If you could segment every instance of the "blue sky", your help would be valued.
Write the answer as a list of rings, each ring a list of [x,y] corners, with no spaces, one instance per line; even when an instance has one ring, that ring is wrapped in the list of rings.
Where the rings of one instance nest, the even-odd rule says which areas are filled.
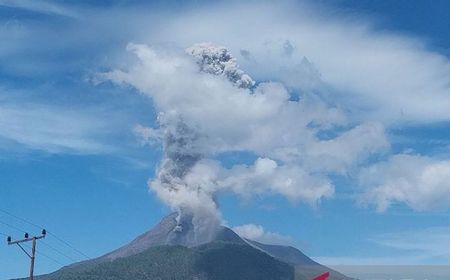
[[[333,194],[300,187],[292,191],[279,187],[260,189],[257,185],[260,179],[244,184],[245,191],[228,186],[216,194],[223,222],[232,227],[247,225],[247,230],[261,240],[294,244],[305,252],[326,264],[449,264],[450,254],[445,250],[450,244],[449,210],[450,188],[448,184],[450,143],[449,30],[446,12],[450,7],[448,1],[368,1],[322,1],[316,3],[289,1],[281,3],[241,4],[235,2],[211,4],[205,1],[150,3],[143,1],[0,1],[0,209],[44,227],[87,255],[95,257],[114,249],[148,229],[172,210],[148,188],[148,180],[154,180],[163,153],[160,142],[144,145],[134,130],[137,124],[157,129],[157,113],[173,106],[158,101],[159,95],[146,91],[147,79],[151,86],[160,86],[149,77],[139,81],[140,65],[147,63],[126,50],[129,43],[144,44],[135,53],[151,50],[176,57],[192,44],[207,41],[227,47],[236,58],[241,68],[259,84],[267,81],[280,82],[291,95],[311,103],[311,114],[323,122],[320,137],[304,142],[289,134],[293,148],[303,145],[317,150],[323,160],[310,155],[290,161],[276,156],[268,146],[246,144],[235,150],[215,151],[210,158],[229,171],[238,163],[249,167],[227,175],[234,178],[251,171],[256,158],[274,159],[281,168],[280,177],[294,170],[311,172],[310,182],[327,182]],[[85,257],[49,235],[38,248],[37,273],[48,272]],[[4,243],[0,248],[0,279],[25,276],[28,260],[19,250]],[[24,233],[16,229],[36,233],[40,230],[0,210],[0,233],[19,238]],[[215,134],[209,123],[203,123],[208,136],[234,140],[232,128]],[[99,82],[99,73],[111,73],[117,68],[131,74],[122,80],[111,76]],[[289,117],[278,120],[295,128],[297,120]],[[307,190],[319,196],[312,201],[304,198]],[[298,130],[309,135],[313,123]],[[273,120],[253,125],[270,128]],[[328,139],[335,140],[331,146],[319,144]],[[287,43],[292,46],[293,54],[286,52]],[[206,100],[204,104],[214,106],[214,102]],[[178,85],[178,79],[169,82]],[[342,148],[343,155],[335,151]]]

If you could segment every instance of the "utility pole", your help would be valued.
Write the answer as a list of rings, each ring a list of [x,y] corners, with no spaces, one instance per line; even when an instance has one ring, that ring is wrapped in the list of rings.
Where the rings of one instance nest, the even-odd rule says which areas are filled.
[[[36,242],[37,240],[45,238],[47,232],[44,228],[40,236],[35,236],[31,237],[30,238],[28,233],[25,233],[25,238],[21,240],[14,241],[13,242],[11,237],[9,236],[7,239],[8,245],[12,245],[16,244],[30,259],[31,260],[30,269],[30,273],[29,280],[33,280],[34,270],[35,259],[36,247]],[[30,253],[22,247],[21,243],[27,242],[31,241],[32,243],[32,248],[31,253]]]

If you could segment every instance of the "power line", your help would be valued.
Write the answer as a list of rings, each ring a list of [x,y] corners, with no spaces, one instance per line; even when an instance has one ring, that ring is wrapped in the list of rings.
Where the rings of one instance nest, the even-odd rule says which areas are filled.
[[[47,231],[47,233],[65,245],[84,257],[88,259],[90,259],[90,257],[76,248],[66,241],[59,237],[51,231]],[[40,229],[44,228],[28,220],[13,214],[8,211],[1,209],[0,208],[0,212],[1,212],[19,220],[30,225]],[[22,232],[26,232],[13,226],[9,225],[6,226],[8,226]],[[6,225],[6,223],[2,223],[4,224]]]
[[[76,260],[62,252],[49,244],[43,241],[41,241],[42,244],[54,251],[60,255],[63,256],[68,259],[74,262],[78,261]]]
[[[42,235],[30,237],[29,234],[20,228],[13,225],[0,220],[0,224],[2,224],[12,229],[25,233],[24,238],[19,240],[14,240],[9,236],[5,234],[0,232],[1,235],[7,236],[8,245],[17,245],[30,259],[30,275],[29,279],[32,280],[34,279],[34,273],[35,259],[37,254],[48,259],[61,266],[64,266],[64,264],[56,259],[46,254],[36,250],[36,244],[39,239],[46,246],[61,255],[67,258],[72,261],[77,261],[72,258],[59,250],[48,244],[43,241],[47,233],[47,231],[41,227],[27,220],[13,214],[7,211],[0,209],[0,212],[8,215],[23,222],[38,228],[42,229]],[[79,253],[82,253],[62,239],[58,237],[54,234],[51,235]],[[28,242],[32,242],[31,251],[29,246],[27,246]],[[28,248],[28,251],[24,249],[24,247]]]
[[[39,229],[43,229],[42,227],[31,222],[25,219],[15,215],[7,211],[0,209],[0,212],[4,212],[3,213],[15,218],[19,220],[35,227]]]
[[[30,237],[27,232],[24,239],[18,240],[13,241],[11,237],[7,238],[8,245],[17,245],[30,259],[30,274],[29,279],[32,280],[34,279],[34,271],[36,255],[36,246],[37,241],[42,239],[46,237],[46,232],[44,228],[41,235]],[[27,242],[31,242],[32,246],[31,251],[26,251],[23,247]]]
[[[64,266],[66,265],[62,263],[53,258],[48,256],[48,255],[45,254],[40,251],[37,250],[36,253],[54,262],[58,264],[59,265]]]
[[[0,224],[2,224],[10,228],[20,232],[25,233],[25,231],[19,228],[7,223],[0,220]]]
[[[0,220],[0,224],[2,224],[13,229],[23,233],[25,233],[25,231],[19,228],[7,223]],[[58,263],[58,264],[62,264],[57,261],[46,255],[40,252],[35,251],[43,256],[50,259]],[[4,236],[9,237],[9,235],[0,232],[0,234]],[[26,245],[24,246],[28,248],[29,249],[31,249],[31,247]],[[50,247],[49,245],[46,246]],[[2,212],[4,212],[3,210]]]
[[[64,266],[66,265],[53,258],[47,255],[36,249],[34,250],[36,250],[36,254],[38,254],[50,260],[59,265]],[[31,246],[27,245],[25,245],[26,248],[31,249]]]
[[[40,255],[58,264],[59,265],[64,266],[64,264],[49,256],[25,244],[22,245],[27,248],[33,252],[33,249],[35,253]],[[19,228],[8,223],[4,222],[0,220],[0,224],[2,224],[17,231],[24,233],[26,233],[25,231]],[[23,241],[33,240],[33,238],[30,239],[26,235],[26,239],[22,240],[18,242],[13,242],[11,243],[10,238],[8,235],[0,232],[0,234],[8,237],[8,244],[13,244],[20,243],[25,242]],[[49,247],[49,248],[53,248],[53,250],[58,251],[58,250],[47,244],[45,245]],[[26,252],[29,257],[32,256],[32,261],[33,263],[34,256],[30,255]],[[64,255],[63,253],[59,252],[60,254]],[[41,236],[42,237],[37,237],[40,239],[43,237]],[[34,237],[35,241],[37,238],[35,237]],[[4,212],[5,214],[5,211],[1,211]],[[32,246],[35,247],[35,245]]]
[[[67,242],[57,236],[51,232],[48,232],[48,234],[49,234],[58,240],[63,243],[67,246],[80,254],[85,257],[89,259],[91,259],[90,257],[74,247]]]
[[[55,248],[47,243],[43,241],[40,242],[44,244],[44,245],[56,252],[72,261],[78,261],[74,259],[63,253],[59,250]],[[27,233],[24,230],[7,223],[0,220],[0,223],[15,230],[19,231],[23,233]],[[6,237],[8,237],[10,236],[4,233],[0,232],[0,234]],[[3,210],[2,212],[4,212]]]

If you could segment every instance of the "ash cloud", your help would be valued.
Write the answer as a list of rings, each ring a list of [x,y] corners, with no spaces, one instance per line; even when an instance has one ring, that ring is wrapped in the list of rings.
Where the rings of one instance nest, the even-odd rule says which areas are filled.
[[[180,116],[161,113],[158,118],[159,124],[163,134],[162,139],[164,155],[159,170],[155,179],[150,182],[151,188],[155,191],[178,212],[178,225],[169,237],[169,242],[177,244],[195,245],[212,239],[216,230],[220,224],[220,218],[217,213],[215,203],[210,195],[202,192],[197,186],[190,184],[185,181],[185,177],[200,160],[206,157],[201,151],[198,140],[199,136],[197,131],[186,124]]]
[[[194,57],[201,70],[203,72],[215,75],[223,75],[232,83],[236,86],[242,88],[250,88],[256,83],[252,78],[239,68],[236,60],[226,48],[209,43],[200,43],[185,50],[190,55]]]
[[[389,147],[381,124],[363,123],[345,130],[332,139],[322,140],[318,137],[319,132],[335,128],[349,126],[344,113],[339,108],[328,105],[312,93],[305,94],[298,100],[292,100],[287,86],[276,82],[256,82],[238,66],[237,61],[226,48],[208,43],[201,43],[186,49],[186,54],[158,52],[145,45],[130,44],[127,49],[135,54],[140,61],[125,70],[117,70],[103,74],[102,78],[121,84],[131,85],[153,100],[155,108],[158,112],[158,128],[137,127],[135,131],[150,143],[162,143],[164,154],[155,178],[148,184],[161,200],[179,213],[179,225],[170,238],[181,240],[183,244],[193,245],[209,241],[222,222],[215,198],[221,192],[232,192],[249,199],[254,195],[281,195],[293,203],[302,202],[317,205],[322,199],[332,197],[334,193],[334,186],[328,174],[345,174],[370,155]],[[253,153],[257,158],[253,164],[238,164],[226,169],[216,156],[229,151]]]
[[[178,119],[173,123],[168,123],[160,119],[161,126],[164,131],[163,141],[164,149],[164,158],[158,178],[164,184],[170,185],[174,179],[182,179],[192,168],[198,161],[204,157],[198,150],[196,140],[198,136],[196,132],[185,124],[182,119]]]
[[[158,119],[161,131],[164,155],[156,178],[150,183],[151,187],[159,193],[164,192],[163,197],[169,193],[178,196],[184,195],[188,198],[184,203],[177,198],[171,202],[179,213],[177,228],[170,238],[175,239],[182,239],[181,244],[193,245],[205,242],[212,238],[221,221],[212,194],[195,184],[189,183],[185,178],[200,161],[208,156],[201,148],[200,143],[201,135],[195,128],[191,127],[184,121],[182,116],[174,112],[160,112]],[[249,88],[256,83],[238,67],[236,60],[226,48],[206,43],[202,43],[186,49],[186,53],[194,58],[201,72],[218,76],[223,76],[235,86],[239,88]],[[192,202],[198,200],[197,204]],[[187,236],[182,233],[187,232]]]

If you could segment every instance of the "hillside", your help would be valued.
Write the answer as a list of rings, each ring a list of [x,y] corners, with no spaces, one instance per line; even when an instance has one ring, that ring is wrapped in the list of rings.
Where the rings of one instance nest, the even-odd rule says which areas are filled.
[[[221,227],[211,242],[205,243],[200,242],[194,243],[189,238],[192,234],[192,226],[188,223],[181,224],[177,222],[177,214],[170,214],[149,231],[139,236],[129,243],[117,249],[98,258],[73,264],[53,273],[35,278],[41,280],[147,280],[154,279],[163,280],[167,279],[174,280],[237,280],[241,279],[250,280],[254,279],[265,280],[309,280],[322,273],[328,271],[332,274],[329,280],[348,280],[351,279],[341,274],[315,262],[297,249],[291,246],[269,245],[241,238],[233,231],[226,227]]]
[[[340,273],[318,263],[314,261],[299,250],[291,246],[273,245],[269,245],[246,239],[249,244],[284,262],[292,265],[295,267],[296,275],[298,279],[312,279],[316,276],[322,274],[326,272],[330,272],[329,280],[347,280],[352,279]]]
[[[87,264],[74,267],[68,267],[54,273],[35,278],[41,280],[120,280],[126,279],[141,280],[155,279],[164,280],[186,280],[190,279],[203,280],[211,279],[218,280],[234,279],[259,280],[263,279],[280,280],[287,280],[294,279],[294,268],[248,245],[223,242],[215,242],[192,248],[180,246],[158,246],[136,255],[108,262]]]

